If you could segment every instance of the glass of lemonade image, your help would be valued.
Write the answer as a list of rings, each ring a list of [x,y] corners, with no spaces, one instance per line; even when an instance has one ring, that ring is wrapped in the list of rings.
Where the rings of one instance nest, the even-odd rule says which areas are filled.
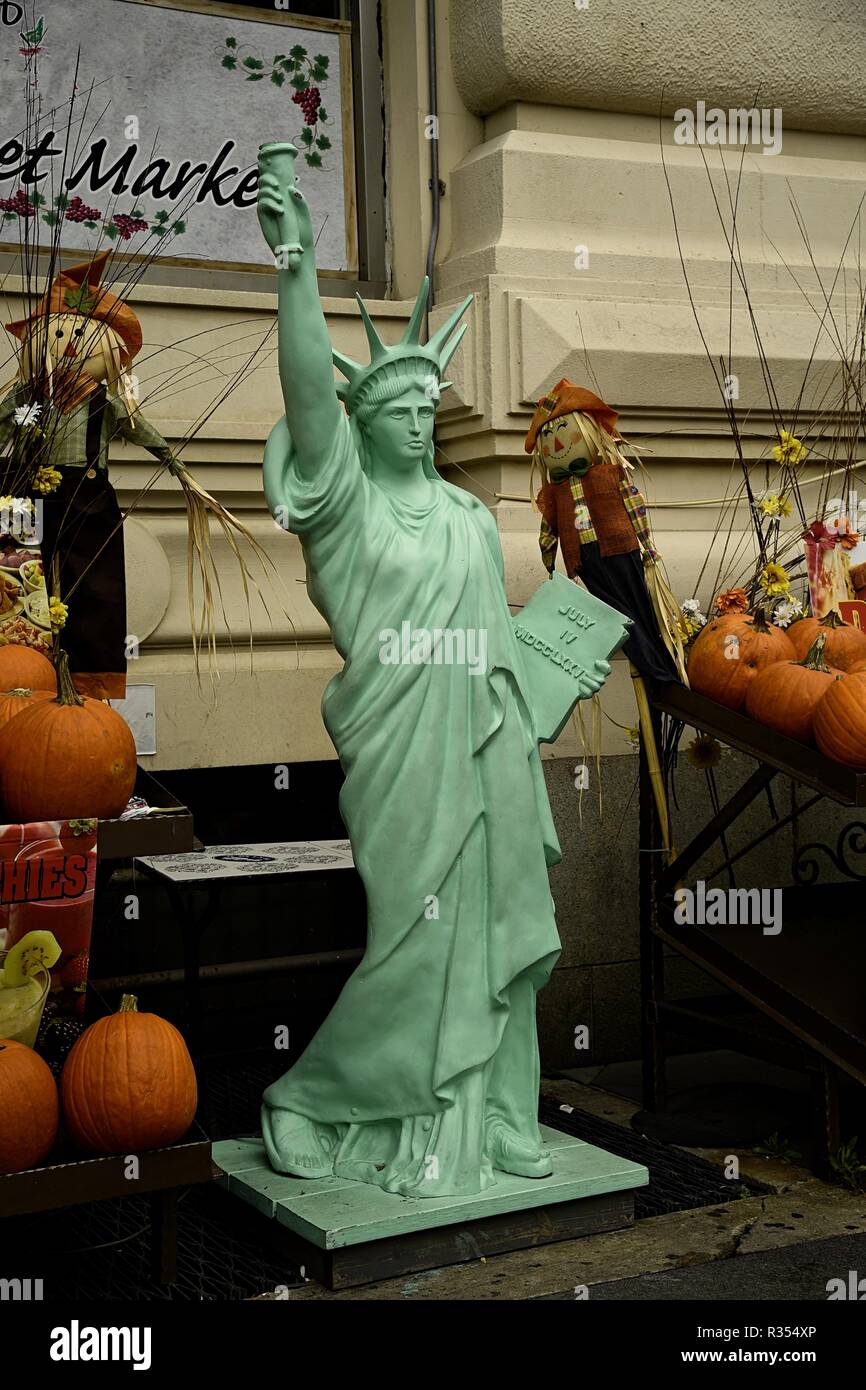
[[[19,1042],[29,1047],[34,1047],[51,981],[50,971],[46,969],[33,974],[20,986],[0,988],[0,1039]],[[0,970],[3,965],[6,953],[0,950]]]

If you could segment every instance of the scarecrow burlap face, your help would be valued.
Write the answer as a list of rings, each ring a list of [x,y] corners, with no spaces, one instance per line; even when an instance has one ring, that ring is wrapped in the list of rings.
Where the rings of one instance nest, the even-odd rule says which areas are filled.
[[[542,461],[551,479],[555,481],[566,473],[580,477],[598,460],[599,453],[594,436],[597,427],[591,417],[579,412],[573,412],[553,418],[541,427],[538,436],[538,446]]]
[[[118,375],[119,363],[116,337],[103,321],[83,318],[73,313],[60,313],[34,321],[22,346],[22,357],[29,376],[39,375],[50,363],[50,370],[57,380],[66,372],[86,377],[95,382],[115,381]]]

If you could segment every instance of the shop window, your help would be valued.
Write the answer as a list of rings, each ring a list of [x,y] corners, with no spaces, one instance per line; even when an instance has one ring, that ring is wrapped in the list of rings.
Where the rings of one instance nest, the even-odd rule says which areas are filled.
[[[312,211],[320,275],[348,286],[384,284],[383,124],[377,26],[378,0],[287,0],[279,5],[237,0],[230,4],[190,0],[70,0],[48,10],[43,44],[27,55],[15,28],[0,32],[0,207],[0,249],[13,255],[28,242],[49,243],[57,234],[65,252],[91,254],[112,242],[115,253],[146,264],[147,278],[177,280],[179,267],[189,269],[188,284],[201,283],[201,273],[251,285],[252,277],[272,270],[255,217],[256,152],[260,142],[290,140],[299,148],[295,172]],[[44,147],[35,163],[13,158],[17,140],[24,151]],[[50,95],[57,107],[32,102],[33,86]],[[98,50],[81,43],[83,31],[99,33]]]

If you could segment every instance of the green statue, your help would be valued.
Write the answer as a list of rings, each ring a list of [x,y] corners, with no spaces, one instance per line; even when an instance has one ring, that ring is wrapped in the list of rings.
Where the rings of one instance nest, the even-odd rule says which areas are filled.
[[[474,1194],[494,1183],[496,1170],[542,1179],[552,1172],[537,1124],[539,1069],[534,1002],[560,952],[547,871],[561,857],[549,807],[517,638],[506,601],[501,547],[495,519],[479,498],[440,479],[433,465],[434,417],[444,372],[466,328],[455,328],[472,296],[421,346],[428,283],[424,283],[399,345],[386,348],[358,298],[372,358],[366,367],[332,350],[318,294],[310,210],[293,180],[294,147],[268,144],[260,152],[259,220],[279,270],[279,367],[286,412],[269,437],[264,464],[264,491],[274,518],[303,541],[309,597],[327,621],[345,666],[324,691],[322,714],[346,775],[339,804],[368,900],[368,939],[365,955],[310,1045],[291,1069],[263,1093],[262,1128],[269,1161],[278,1172],[309,1178],[336,1174],[416,1197]],[[582,694],[599,689],[610,667],[597,660]],[[348,380],[335,387],[332,362]]]

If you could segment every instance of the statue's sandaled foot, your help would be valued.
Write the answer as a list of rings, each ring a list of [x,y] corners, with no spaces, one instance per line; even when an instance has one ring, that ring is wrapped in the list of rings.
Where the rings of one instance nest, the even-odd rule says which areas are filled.
[[[527,1139],[500,1121],[496,1121],[488,1126],[487,1136],[489,1156],[494,1169],[529,1178],[542,1178],[550,1176],[553,1171],[552,1157],[535,1143]]]
[[[288,1110],[272,1108],[265,1103],[261,1112],[262,1134],[269,1160],[274,1170],[293,1176],[312,1178],[331,1176],[334,1170],[332,1154],[337,1136],[328,1126],[320,1125],[303,1116]]]

